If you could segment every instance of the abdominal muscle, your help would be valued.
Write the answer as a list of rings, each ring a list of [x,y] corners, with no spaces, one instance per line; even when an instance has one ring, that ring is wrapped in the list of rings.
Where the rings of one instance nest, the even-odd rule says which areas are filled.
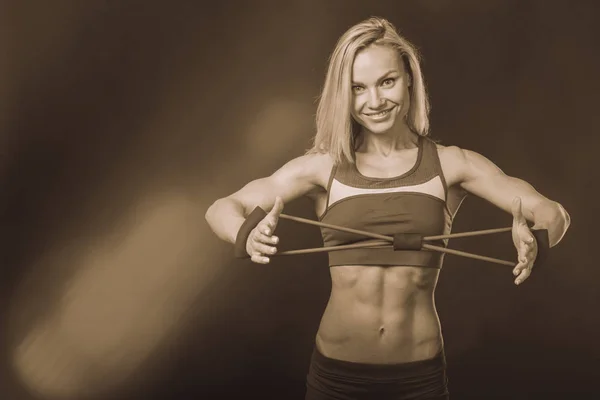
[[[434,301],[434,293],[439,273],[439,269],[402,266],[391,267],[363,266],[336,266],[330,268],[332,281],[332,291],[318,330],[316,340],[317,349],[326,357],[353,362],[386,364],[409,362],[433,358],[441,351],[443,344],[440,324]]]

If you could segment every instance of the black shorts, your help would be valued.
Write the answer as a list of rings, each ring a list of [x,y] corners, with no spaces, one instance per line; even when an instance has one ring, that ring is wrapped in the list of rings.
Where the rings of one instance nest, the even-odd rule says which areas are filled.
[[[399,364],[367,364],[344,361],[329,358],[320,353],[315,347],[312,356],[306,384],[307,389],[305,400],[361,400],[366,399],[389,400],[448,400],[449,396],[447,388],[446,361],[443,349],[435,358]]]

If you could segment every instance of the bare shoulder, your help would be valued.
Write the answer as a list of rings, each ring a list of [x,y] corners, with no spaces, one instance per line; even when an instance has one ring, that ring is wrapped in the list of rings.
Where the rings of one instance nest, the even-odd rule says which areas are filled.
[[[450,145],[446,146],[441,144],[436,143],[436,145],[440,158],[444,157],[444,161],[451,162],[459,162],[464,161],[465,157],[465,153],[469,151],[464,149],[463,149],[455,145]]]
[[[445,161],[451,163],[456,163],[460,164],[467,163],[486,161],[488,159],[481,154],[477,152],[472,150],[459,147],[455,145],[445,146],[438,144],[436,144],[440,158],[444,156]]]
[[[472,159],[477,153],[454,145],[446,146],[440,144],[436,144],[444,176],[449,187],[453,187],[458,185],[464,181],[466,169],[467,170]]]
[[[462,183],[464,181],[481,173],[491,173],[502,172],[499,168],[484,156],[477,152],[472,150],[462,148],[454,145],[446,146],[436,144],[443,172],[448,182],[449,186]]]
[[[301,156],[296,159],[298,162],[303,163],[305,167],[307,167],[312,170],[320,170],[327,167],[331,168],[333,165],[333,160],[329,153],[308,153],[310,154],[305,154]]]
[[[290,184],[293,182],[302,182],[307,185],[311,186],[310,192],[326,190],[329,176],[333,166],[333,159],[328,153],[310,153],[295,158],[289,161],[273,174],[270,178],[282,184]]]
[[[444,146],[446,145],[436,144],[442,170],[447,183],[449,187],[453,187],[460,183],[462,178],[462,169],[466,160],[464,149],[454,145]]]

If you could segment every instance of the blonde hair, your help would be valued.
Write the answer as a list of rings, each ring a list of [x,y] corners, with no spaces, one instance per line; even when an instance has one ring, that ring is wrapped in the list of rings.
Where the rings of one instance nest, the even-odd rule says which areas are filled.
[[[420,65],[420,56],[415,46],[397,32],[396,28],[387,20],[377,17],[372,17],[349,28],[339,39],[330,57],[327,74],[318,105],[316,117],[316,132],[311,149],[306,153],[329,153],[337,164],[345,157],[349,162],[354,163],[355,143],[359,125],[351,116],[352,93],[351,89],[352,67],[356,54],[361,50],[371,45],[387,45],[398,50],[412,83],[410,89],[410,108],[407,115],[407,122],[412,131],[422,136],[427,136],[429,131],[429,102]]]

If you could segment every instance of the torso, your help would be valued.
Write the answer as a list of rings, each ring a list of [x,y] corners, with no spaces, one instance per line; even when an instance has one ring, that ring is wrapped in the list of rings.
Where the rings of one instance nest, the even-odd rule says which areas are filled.
[[[443,340],[434,300],[434,293],[440,269],[405,266],[379,266],[343,265],[330,268],[332,291],[317,333],[316,344],[319,351],[327,357],[348,361],[380,364],[410,362],[434,357],[443,348]],[[417,159],[418,148],[405,150],[384,160],[368,157],[360,153],[356,154],[356,167],[360,174],[374,178],[388,178],[401,175],[413,168]],[[465,194],[457,184],[460,180],[456,166],[456,148],[437,145],[441,167],[447,184],[446,204],[451,212],[456,212]],[[331,168],[323,168],[324,174],[317,179],[324,190],[311,194],[317,215],[322,215],[327,208],[327,185]]]

